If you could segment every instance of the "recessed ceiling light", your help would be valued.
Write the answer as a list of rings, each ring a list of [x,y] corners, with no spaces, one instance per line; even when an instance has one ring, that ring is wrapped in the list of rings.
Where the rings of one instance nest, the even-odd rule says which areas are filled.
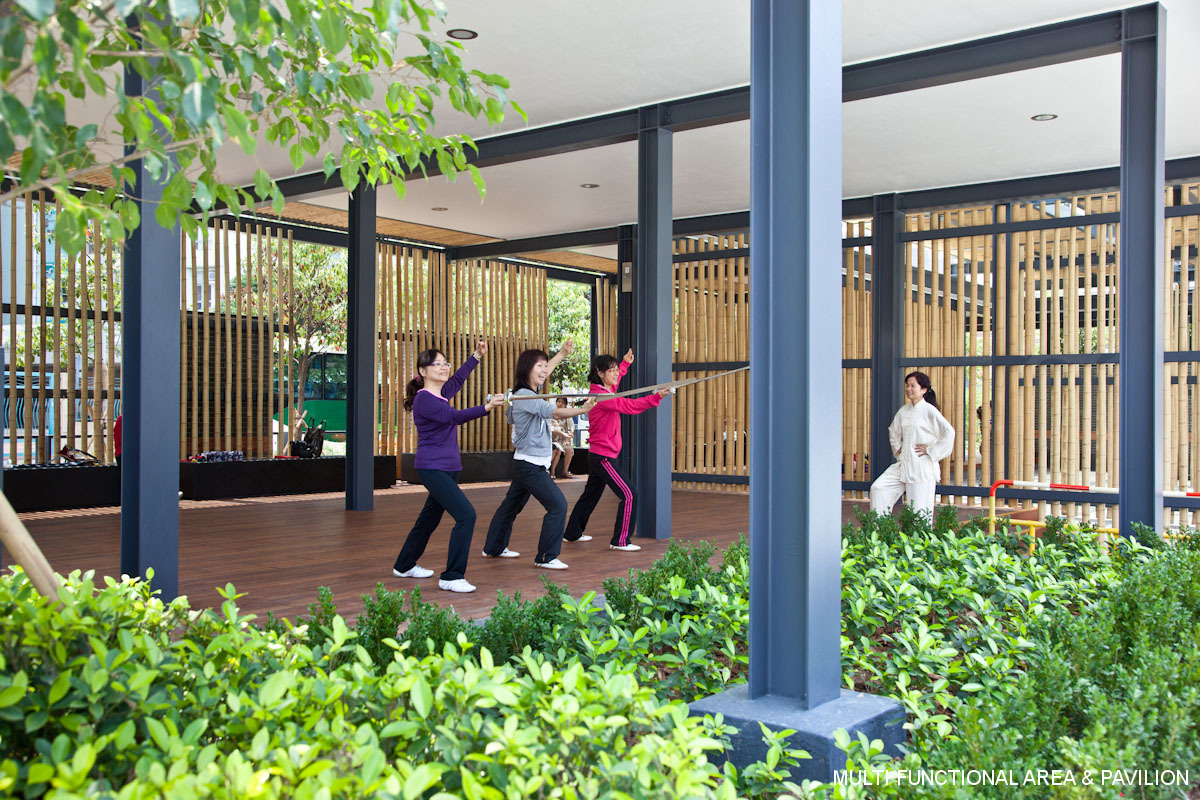
[[[437,212],[441,212],[448,211],[448,207],[431,207],[431,210]]]
[[[1037,114],[1029,118],[1033,121],[1049,121],[1057,119],[1058,115],[1056,114]]]
[[[457,28],[453,29],[449,29],[446,33],[450,38],[460,40],[471,40],[477,38],[479,34],[475,31],[463,28]]]
[[[580,188],[591,189],[599,188],[599,184],[591,183],[584,183],[580,184]]]

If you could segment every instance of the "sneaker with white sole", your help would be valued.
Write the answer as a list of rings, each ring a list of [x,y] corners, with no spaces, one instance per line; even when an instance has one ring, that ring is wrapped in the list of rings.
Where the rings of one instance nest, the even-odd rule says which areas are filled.
[[[572,540],[568,539],[564,539],[564,541],[573,542],[585,542],[590,541],[594,538],[588,534],[583,534],[577,539]]]
[[[433,570],[424,568],[418,565],[415,565],[407,571],[402,572],[396,569],[393,569],[394,576],[404,578],[428,578],[434,574]]]
[[[633,544],[619,545],[614,545],[610,544],[610,550],[625,551],[637,551],[642,548],[638,545]]]
[[[443,590],[460,593],[468,593],[476,591],[476,587],[468,582],[465,578],[451,580],[439,580],[439,588]]]
[[[482,554],[483,557],[496,558],[515,558],[520,556],[520,552],[512,551],[506,547],[501,553],[494,555],[490,554],[485,551]]]
[[[557,558],[556,558],[546,562],[539,562],[535,561],[535,566],[548,569],[557,570],[561,570],[568,569],[568,565]]]

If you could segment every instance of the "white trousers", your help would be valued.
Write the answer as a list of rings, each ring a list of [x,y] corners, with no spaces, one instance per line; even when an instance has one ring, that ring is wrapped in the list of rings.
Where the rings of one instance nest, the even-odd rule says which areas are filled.
[[[911,483],[904,482],[900,479],[901,469],[900,464],[894,463],[872,483],[870,490],[871,509],[880,514],[890,514],[893,507],[902,494],[906,496],[907,501],[916,511],[925,513],[931,521],[933,517],[936,481],[926,481]]]

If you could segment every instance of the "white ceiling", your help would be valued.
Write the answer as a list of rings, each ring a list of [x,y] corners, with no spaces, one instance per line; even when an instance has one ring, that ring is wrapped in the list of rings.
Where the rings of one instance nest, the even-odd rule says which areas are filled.
[[[530,128],[744,84],[749,82],[749,3],[724,0],[615,0],[598,4],[576,0],[447,0],[447,26],[478,30],[464,57],[469,66],[506,75],[513,82],[510,94],[528,111]],[[843,108],[843,195],[849,197],[1109,166],[1118,162],[1120,57],[1106,57],[845,104]],[[496,237],[513,238],[621,224],[636,218],[636,146],[630,143],[484,169],[489,193],[481,203],[469,179],[452,184],[441,178],[410,182],[403,202],[388,191],[380,195],[380,215]],[[1000,4],[957,0],[845,0],[843,30],[844,62],[852,63],[1106,11],[1126,5],[1094,0],[1008,0]],[[674,212],[676,217],[744,210],[749,206],[749,123],[739,123],[680,133],[674,137]],[[1200,155],[1200,109],[1195,90],[1200,64],[1200,0],[1168,0],[1167,158]],[[261,150],[254,162],[231,152],[224,175],[246,181],[259,164],[281,177],[292,172],[282,155]],[[439,133],[490,134],[476,122],[457,120],[444,111]],[[307,200],[344,209],[343,195]],[[1041,112],[1060,115],[1054,122],[1034,123],[1028,118]],[[514,115],[500,130],[518,130],[526,124]],[[599,183],[599,189],[581,189],[580,183]]]

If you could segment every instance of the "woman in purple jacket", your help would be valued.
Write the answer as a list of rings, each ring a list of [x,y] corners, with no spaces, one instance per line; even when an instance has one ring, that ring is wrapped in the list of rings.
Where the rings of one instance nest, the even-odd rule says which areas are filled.
[[[476,516],[475,510],[458,485],[458,477],[462,467],[457,438],[457,426],[480,417],[504,403],[503,395],[492,396],[486,404],[462,410],[451,408],[449,401],[462,387],[487,350],[487,343],[481,340],[473,353],[458,371],[450,376],[450,365],[441,351],[434,349],[422,351],[417,358],[417,372],[406,387],[405,409],[412,412],[418,436],[414,465],[429,495],[395,562],[393,572],[396,577],[423,578],[433,576],[433,571],[416,564],[446,510],[456,522],[451,533],[446,569],[440,576],[439,588],[455,592],[473,592],[476,588],[464,578]]]

